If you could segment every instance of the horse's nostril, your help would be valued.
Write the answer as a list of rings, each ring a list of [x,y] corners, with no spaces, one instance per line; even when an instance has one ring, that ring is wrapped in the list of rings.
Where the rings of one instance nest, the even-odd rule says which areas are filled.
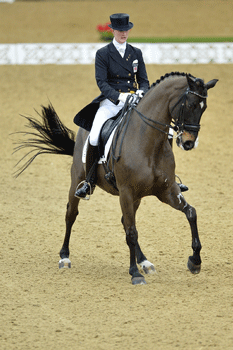
[[[191,150],[194,146],[194,142],[192,141],[186,141],[183,146],[186,151],[189,150]]]

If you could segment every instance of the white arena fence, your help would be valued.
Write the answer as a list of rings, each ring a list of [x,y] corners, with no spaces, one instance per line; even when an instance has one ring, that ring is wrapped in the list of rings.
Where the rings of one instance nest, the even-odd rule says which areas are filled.
[[[20,43],[16,44],[0,44],[0,65],[35,65],[54,64],[58,65],[81,64],[94,64],[95,54],[98,49],[107,44],[105,43]],[[135,43],[131,43],[142,50],[144,59],[146,64],[208,64],[212,63],[219,64],[226,64],[233,63],[233,42],[222,42],[220,43]]]

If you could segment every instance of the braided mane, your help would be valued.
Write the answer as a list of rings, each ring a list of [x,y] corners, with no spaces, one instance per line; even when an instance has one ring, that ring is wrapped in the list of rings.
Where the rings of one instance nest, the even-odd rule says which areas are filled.
[[[167,73],[163,76],[159,77],[161,78],[159,79],[150,86],[153,87],[157,85],[162,81],[163,81],[168,78],[172,76],[185,76],[187,75],[191,77],[193,76],[191,74],[187,74],[183,72],[170,72],[172,73]]]

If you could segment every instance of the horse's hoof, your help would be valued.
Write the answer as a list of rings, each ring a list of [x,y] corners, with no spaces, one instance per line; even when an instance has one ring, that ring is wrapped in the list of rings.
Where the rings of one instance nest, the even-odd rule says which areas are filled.
[[[187,265],[188,268],[192,274],[198,274],[200,272],[201,268],[201,264],[197,265],[196,265],[191,261],[190,257],[189,257]]]
[[[155,268],[153,264],[147,260],[144,261],[140,263],[139,264],[140,268],[144,271],[145,274],[151,274],[156,273],[156,272]]]
[[[146,284],[145,278],[142,276],[140,277],[133,277],[131,280],[133,285],[142,285]]]
[[[64,258],[60,260],[59,263],[59,269],[64,268],[71,268],[71,262],[69,258]]]

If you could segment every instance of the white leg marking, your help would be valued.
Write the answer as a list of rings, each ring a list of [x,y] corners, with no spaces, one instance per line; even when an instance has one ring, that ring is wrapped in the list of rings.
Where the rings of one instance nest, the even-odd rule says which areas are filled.
[[[139,263],[139,265],[143,271],[147,274],[157,273],[153,264],[147,260],[142,261],[144,262]]]
[[[182,203],[181,198],[184,198],[182,194],[183,193],[179,193],[177,196],[178,200],[179,200],[179,204],[181,204]]]
[[[71,268],[71,262],[69,258],[63,258],[65,259],[61,259],[59,262],[59,269],[64,268]]]

